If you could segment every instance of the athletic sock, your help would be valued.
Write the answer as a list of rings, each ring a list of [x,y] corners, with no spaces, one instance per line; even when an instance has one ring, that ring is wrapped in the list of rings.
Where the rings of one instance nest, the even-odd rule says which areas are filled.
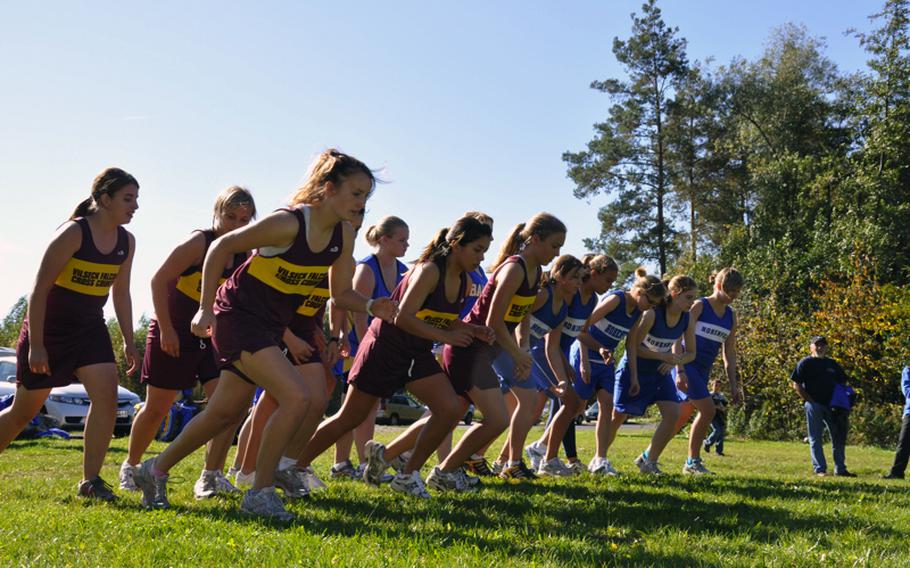
[[[510,461],[507,461],[506,467],[512,467],[516,466],[520,463],[522,462],[518,461],[514,461],[508,460]]]
[[[649,458],[649,454],[648,449],[646,449],[642,452],[642,456],[646,461],[650,461]]]
[[[333,465],[333,469],[338,470],[340,470],[346,467],[346,465],[353,465],[347,460],[344,461],[336,463]]]
[[[293,466],[297,463],[297,460],[283,455],[280,459],[278,466],[278,470],[283,471]]]
[[[479,454],[475,454],[477,453],[473,454],[472,454],[470,458],[472,460],[476,460],[483,459],[484,456]]]

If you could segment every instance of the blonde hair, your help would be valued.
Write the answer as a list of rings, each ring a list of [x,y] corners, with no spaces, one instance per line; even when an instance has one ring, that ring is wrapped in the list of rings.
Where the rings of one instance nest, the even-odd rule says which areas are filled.
[[[619,271],[619,267],[616,261],[610,256],[603,254],[598,254],[588,253],[583,256],[581,260],[586,269],[586,273],[582,280],[587,281],[593,273],[603,274],[611,270]]]
[[[251,211],[251,218],[255,220],[256,214],[256,206],[251,192],[247,189],[240,186],[233,185],[223,190],[218,194],[214,203],[213,212],[213,225],[217,223],[217,218],[226,213],[231,209],[240,206],[248,206]]]
[[[386,216],[380,220],[377,224],[370,226],[365,233],[365,239],[367,243],[374,247],[378,246],[381,238],[392,235],[398,228],[408,229],[407,223],[399,217],[393,216]]]
[[[646,294],[650,299],[661,300],[665,299],[668,293],[666,284],[654,275],[649,275],[644,267],[638,267],[635,271],[635,279],[631,288],[633,290],[637,289]]]
[[[691,290],[697,290],[698,288],[697,282],[691,277],[684,275],[678,275],[663,281],[669,293],[664,299],[664,304],[667,304],[673,296],[677,296]]]
[[[375,187],[376,179],[374,173],[363,162],[336,149],[330,149],[323,152],[314,160],[309,169],[307,179],[295,192],[289,200],[291,206],[302,205],[311,205],[323,202],[326,197],[326,184],[331,183],[337,187],[347,178],[360,172],[369,178],[371,185],[371,191]]]

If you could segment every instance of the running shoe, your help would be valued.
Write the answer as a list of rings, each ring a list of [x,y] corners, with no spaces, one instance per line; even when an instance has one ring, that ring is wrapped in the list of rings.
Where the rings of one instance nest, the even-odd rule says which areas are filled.
[[[566,467],[570,469],[575,475],[579,475],[588,471],[586,466],[581,461],[576,459],[577,460],[567,462]]]
[[[538,470],[543,460],[545,459],[546,447],[539,444],[539,442],[535,442],[525,447],[525,452],[529,458],[531,469]]]
[[[99,475],[90,480],[83,480],[78,484],[77,495],[85,498],[111,502],[115,501],[119,498],[112,491],[112,486],[103,480]]]
[[[309,491],[303,481],[300,469],[296,466],[292,466],[282,470],[276,470],[274,477],[274,483],[276,487],[282,489],[287,499],[300,499],[309,497]]]
[[[390,485],[391,489],[397,492],[403,493],[423,499],[428,499],[432,497],[428,492],[424,483],[420,476],[419,472],[415,470],[409,474],[400,473],[394,477]]]
[[[216,490],[218,494],[224,495],[238,493],[242,493],[242,491],[232,484],[222,471],[219,470],[215,472],[216,478]]]
[[[218,491],[217,486],[217,479],[216,472],[211,472],[203,470],[199,478],[194,485],[194,495],[197,500],[205,499],[215,497]]]
[[[364,477],[364,472],[366,468],[366,463],[361,461],[355,469],[354,467],[354,473],[352,477],[353,479],[358,481],[362,481]]]
[[[603,458],[604,474],[610,476],[618,476],[619,473],[614,467],[610,460],[606,458]]]
[[[285,522],[293,520],[296,516],[285,509],[284,505],[274,488],[264,488],[259,490],[250,489],[245,494],[240,509],[242,514]]]
[[[519,461],[518,463],[512,466],[504,468],[499,475],[500,478],[512,480],[532,480],[537,479],[537,474],[526,466],[523,461]]]
[[[134,481],[133,476],[137,466],[132,465],[125,461],[124,461],[121,466],[119,473],[119,481],[120,489],[126,491],[131,491],[135,492],[139,490]]]
[[[711,444],[709,444],[706,440],[704,443],[703,441],[703,446],[704,450],[706,453],[710,453],[711,451]]]
[[[155,458],[151,458],[146,460],[134,471],[133,478],[137,486],[143,493],[141,500],[142,505],[149,509],[168,509],[170,506],[167,496],[167,487],[168,475],[156,476],[153,472],[155,462]]]
[[[309,466],[301,470],[302,472],[304,482],[310,492],[319,490],[323,490],[327,487],[325,483],[321,481],[312,468],[313,467]]]
[[[638,466],[641,473],[652,475],[663,475],[663,472],[660,470],[657,462],[653,462],[643,457],[643,455],[639,455],[633,462]]]
[[[330,472],[331,479],[354,479],[355,477],[356,471],[349,459],[339,464],[333,465]]]
[[[453,472],[460,478],[467,491],[476,491],[480,489],[482,482],[478,477],[468,475],[465,471],[463,466]]]
[[[385,461],[384,456],[385,446],[377,441],[369,440],[365,446],[366,460],[362,479],[369,484],[378,487],[382,483],[384,475],[388,465]]]
[[[695,458],[690,461],[687,460],[683,467],[682,472],[683,474],[694,475],[714,475],[714,473],[706,468],[700,458]]]
[[[605,474],[605,464],[604,466],[605,458],[595,456],[589,463],[586,470],[592,474]]]
[[[428,486],[440,491],[452,491],[463,492],[467,490],[461,478],[454,472],[444,472],[436,465],[427,478],[426,483]]]
[[[484,456],[477,459],[468,459],[464,465],[467,471],[479,477],[492,477],[497,475],[491,468]]]
[[[388,466],[392,468],[396,473],[401,473],[409,458],[410,458],[410,452],[405,452],[388,462]]]
[[[566,467],[559,459],[554,457],[550,460],[544,461],[541,462],[537,470],[537,475],[541,477],[565,477],[572,476],[573,472]]]
[[[490,467],[491,471],[492,471],[493,475],[498,476],[501,474],[504,468],[504,464],[498,460],[495,460]]]
[[[241,471],[236,474],[234,483],[235,482],[236,486],[243,488],[251,488],[255,480],[255,471],[246,474]]]

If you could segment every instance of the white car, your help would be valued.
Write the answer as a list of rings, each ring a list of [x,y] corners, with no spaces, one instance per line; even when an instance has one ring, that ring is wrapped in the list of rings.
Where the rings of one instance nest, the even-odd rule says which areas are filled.
[[[85,426],[85,418],[89,409],[90,402],[87,392],[81,383],[75,382],[69,385],[52,389],[41,412],[59,422],[62,428],[78,429]],[[129,431],[136,411],[135,406],[140,400],[140,396],[125,388],[118,385],[118,402],[116,424],[115,428],[118,433],[125,433]],[[16,355],[0,355],[0,396],[8,394],[15,394],[16,386]]]

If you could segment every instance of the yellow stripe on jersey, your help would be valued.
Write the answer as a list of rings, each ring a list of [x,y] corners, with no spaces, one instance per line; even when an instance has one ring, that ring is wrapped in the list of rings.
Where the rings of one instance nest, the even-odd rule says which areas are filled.
[[[505,316],[504,321],[510,323],[518,323],[530,312],[537,295],[527,296],[514,295]]]
[[[75,258],[70,258],[64,268],[56,279],[55,284],[61,287],[80,293],[93,296],[106,296],[110,289],[120,269],[120,264],[103,264],[90,262]]]
[[[297,311],[297,314],[309,317],[315,316],[318,311],[326,304],[330,296],[330,291],[326,288],[317,287],[313,289],[309,296],[304,301]]]
[[[178,290],[194,301],[199,302],[201,301],[201,283],[202,273],[198,271],[188,275],[182,276],[177,280],[176,289]],[[219,286],[227,280],[226,278],[219,278]]]
[[[247,270],[249,274],[270,287],[284,294],[309,295],[313,289],[317,285],[328,275],[329,266],[303,266],[291,263],[279,257],[265,257],[256,255],[251,260]]]
[[[453,313],[441,312],[428,309],[424,309],[419,311],[415,314],[417,318],[434,327],[440,329],[447,329],[451,323],[457,318],[458,314]]]

